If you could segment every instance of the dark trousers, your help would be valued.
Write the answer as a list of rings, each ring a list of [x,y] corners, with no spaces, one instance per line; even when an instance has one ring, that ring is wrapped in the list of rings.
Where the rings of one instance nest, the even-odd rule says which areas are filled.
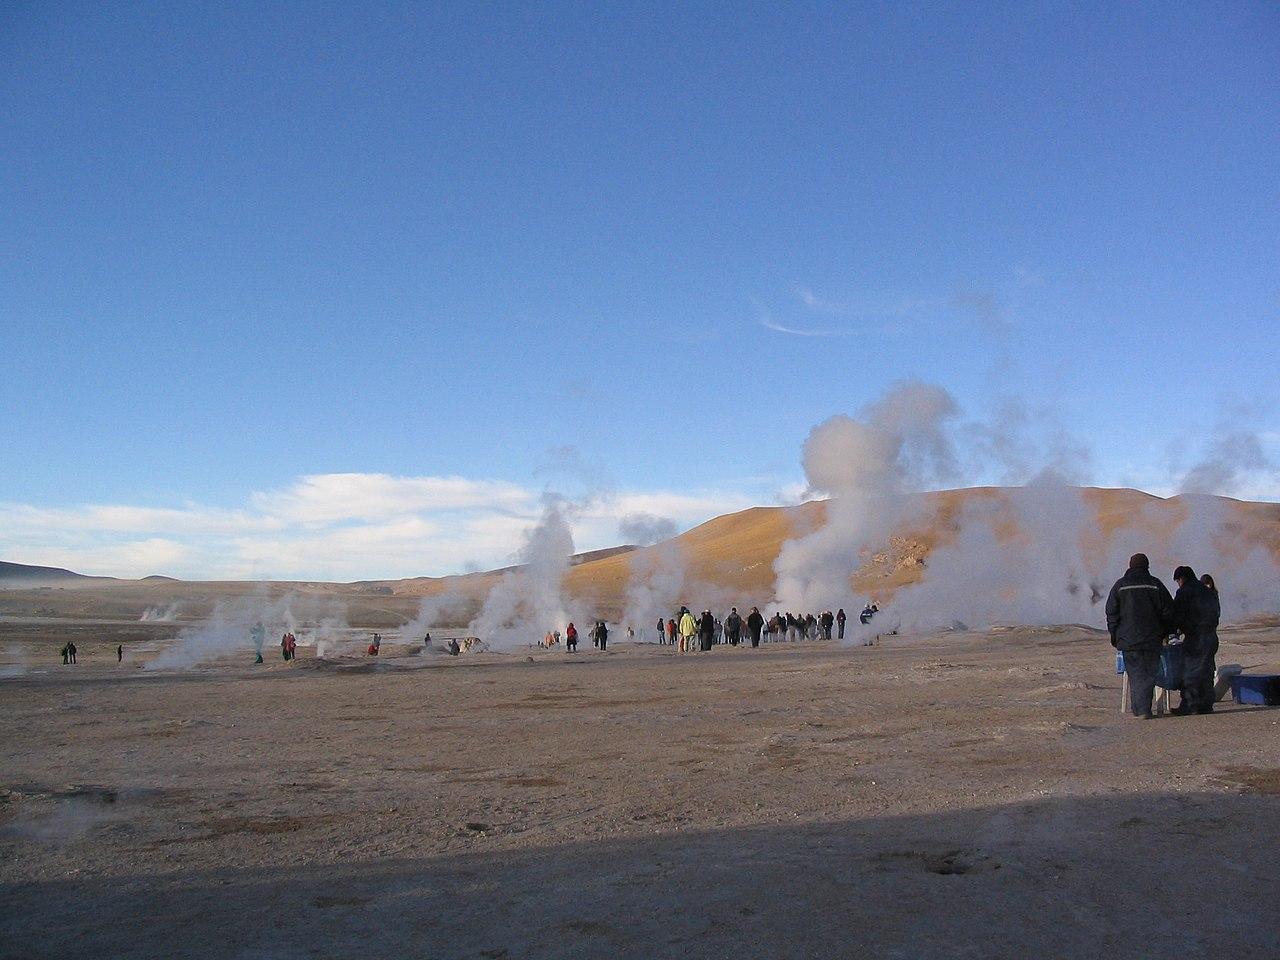
[[[600,638],[598,642],[598,646],[600,650],[605,651],[607,643],[607,638]]]
[[[1131,650],[1123,650],[1125,670],[1129,678],[1131,710],[1136,717],[1152,713],[1153,698],[1160,661],[1160,648],[1153,649]]]
[[[760,632],[754,630],[751,635],[751,646],[754,648],[758,648],[760,641]]]
[[[1188,637],[1183,645],[1184,666],[1183,704],[1189,712],[1205,711],[1212,708],[1214,701],[1214,687],[1215,659],[1219,644],[1215,631],[1192,639]]]
[[[567,639],[566,642],[566,650],[569,652],[573,652],[576,650],[576,646],[577,642],[576,639]]]
[[[837,625],[838,627],[838,639],[844,639],[845,631],[845,621],[839,621]]]

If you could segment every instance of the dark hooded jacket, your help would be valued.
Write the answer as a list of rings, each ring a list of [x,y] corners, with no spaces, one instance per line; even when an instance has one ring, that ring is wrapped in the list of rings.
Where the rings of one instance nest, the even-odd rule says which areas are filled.
[[[1176,593],[1173,603],[1173,626],[1184,634],[1187,643],[1194,646],[1211,636],[1216,630],[1220,613],[1220,607],[1217,595],[1198,580],[1193,577],[1184,580]]]
[[[1123,651],[1158,650],[1173,626],[1173,601],[1165,585],[1145,568],[1131,567],[1112,587],[1106,603],[1106,619],[1113,646]]]
[[[765,621],[762,615],[757,611],[749,614],[746,621],[747,626],[752,635],[758,637],[763,629]]]

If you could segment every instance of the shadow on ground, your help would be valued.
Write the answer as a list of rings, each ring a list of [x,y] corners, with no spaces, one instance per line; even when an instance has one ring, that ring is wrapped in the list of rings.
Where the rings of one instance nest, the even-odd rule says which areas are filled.
[[[898,816],[838,823],[707,831],[533,849],[483,849],[488,841],[478,834],[474,853],[430,859],[206,871],[196,858],[175,873],[1,884],[0,956],[7,958],[148,957],[184,958],[433,957],[443,958],[610,957],[750,958],[923,957],[1277,956],[1276,906],[1280,901],[1280,801],[1269,789],[1258,792],[1061,798],[938,814]],[[272,837],[262,837],[270,860]]]

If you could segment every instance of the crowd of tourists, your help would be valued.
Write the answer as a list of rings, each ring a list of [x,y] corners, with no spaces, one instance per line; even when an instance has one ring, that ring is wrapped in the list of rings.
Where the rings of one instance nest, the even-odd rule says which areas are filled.
[[[677,647],[680,652],[708,651],[717,644],[758,646],[763,643],[795,642],[809,640],[844,639],[848,617],[842,608],[834,612],[798,614],[788,611],[776,611],[766,618],[757,607],[752,607],[744,619],[735,606],[721,619],[707,609],[696,615],[683,605],[676,614],[666,619],[659,618],[654,625],[658,644]],[[867,624],[879,609],[874,603],[868,603],[859,616],[860,622]]]

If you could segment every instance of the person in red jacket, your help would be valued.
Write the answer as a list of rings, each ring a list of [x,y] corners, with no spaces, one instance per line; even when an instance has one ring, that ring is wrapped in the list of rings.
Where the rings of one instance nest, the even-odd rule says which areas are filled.
[[[573,652],[576,650],[577,636],[578,636],[576,628],[571,621],[566,628],[565,638],[566,652]]]

